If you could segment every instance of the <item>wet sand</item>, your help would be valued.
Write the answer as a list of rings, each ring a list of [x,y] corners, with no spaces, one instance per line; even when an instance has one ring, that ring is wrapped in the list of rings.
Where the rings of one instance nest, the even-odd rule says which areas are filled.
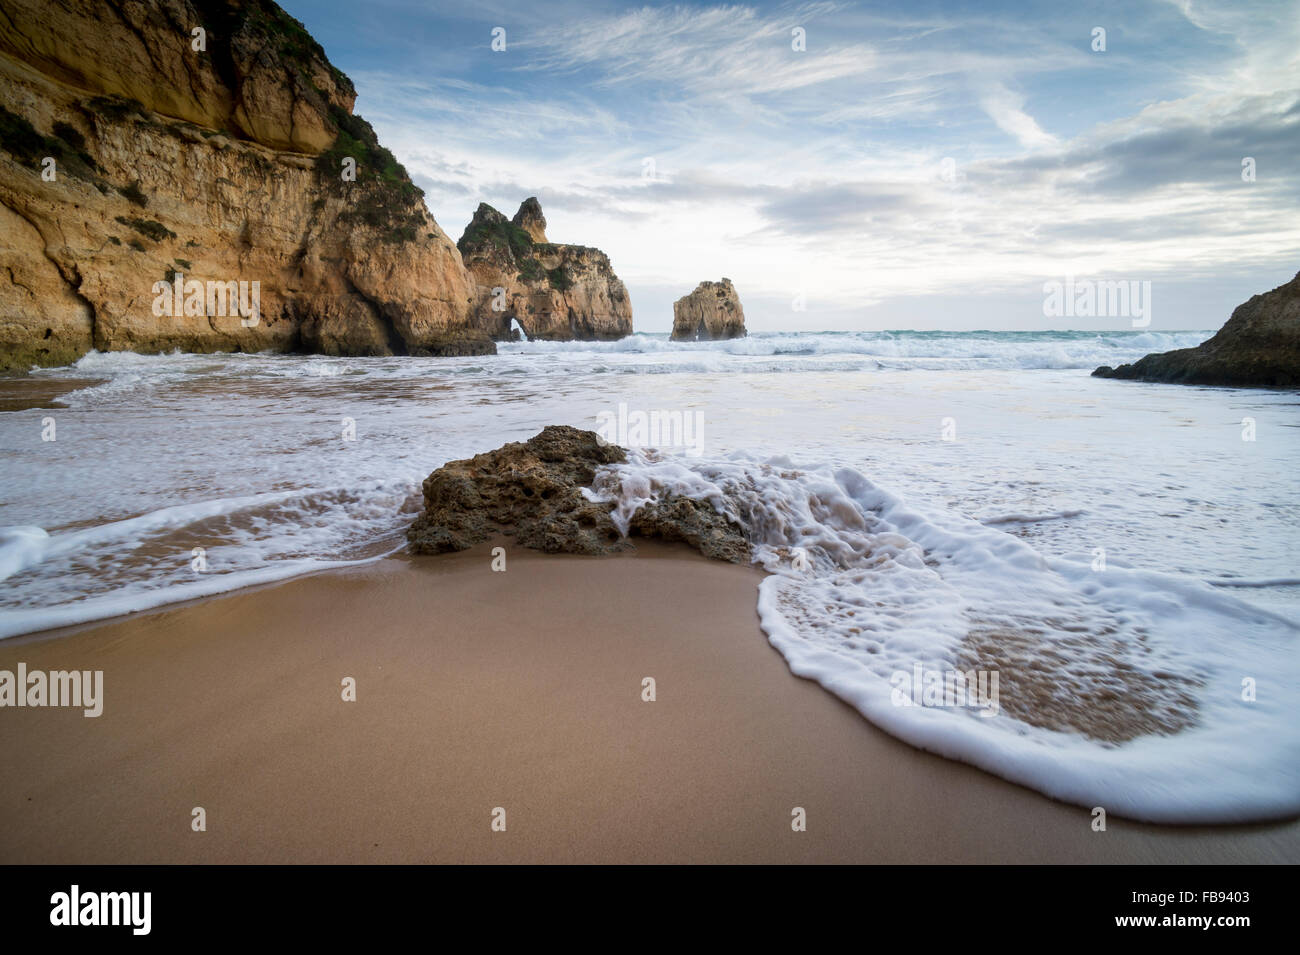
[[[1300,822],[1238,827],[1157,827],[1110,818],[1106,832],[1093,832],[1089,812],[897,742],[818,686],[793,676],[761,632],[755,611],[758,570],[708,561],[684,547],[641,543],[636,557],[544,556],[511,548],[505,573],[493,572],[487,547],[449,557],[387,560],[84,627],[0,642],[0,668],[104,670],[104,715],[87,719],[79,709],[0,709],[0,862],[1008,862],[1175,863],[1300,861]],[[790,827],[794,807],[806,810],[806,832]],[[192,831],[193,808],[206,812],[206,832]],[[341,699],[346,676],[356,680],[356,702]],[[656,700],[642,701],[645,677],[655,679]],[[505,809],[505,832],[491,828],[496,808]]]
[[[65,394],[100,383],[105,379],[48,379],[36,377],[7,376],[0,376],[0,412],[51,409],[66,407],[59,399]]]

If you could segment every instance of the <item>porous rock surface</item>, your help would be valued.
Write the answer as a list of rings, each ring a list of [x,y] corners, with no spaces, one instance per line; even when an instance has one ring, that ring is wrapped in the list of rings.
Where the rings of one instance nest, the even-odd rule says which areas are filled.
[[[627,461],[624,449],[604,442],[593,432],[566,426],[548,426],[528,441],[508,443],[499,449],[443,465],[422,482],[424,509],[406,532],[413,553],[430,554],[464,550],[502,533],[513,536],[520,545],[545,552],[602,555],[626,551],[631,547],[612,520],[613,503],[588,500],[581,490],[592,485],[598,468]],[[630,521],[629,535],[685,542],[709,557],[735,563],[749,563],[752,551],[740,527],[715,511],[709,503],[666,493],[640,508]]]

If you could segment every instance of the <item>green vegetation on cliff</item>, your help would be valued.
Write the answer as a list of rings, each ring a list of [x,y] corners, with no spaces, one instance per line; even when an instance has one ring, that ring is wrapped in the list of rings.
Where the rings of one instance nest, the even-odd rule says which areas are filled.
[[[413,242],[422,230],[425,220],[422,207],[423,191],[416,186],[391,151],[381,145],[371,125],[361,117],[331,104],[329,114],[339,132],[334,144],[317,157],[316,167],[321,178],[335,195],[349,195],[349,190],[357,190],[352,196],[352,207],[344,215],[346,219],[380,230],[381,239],[391,242]],[[355,181],[343,180],[344,161],[349,158],[355,161]]]
[[[457,245],[463,255],[491,246],[503,252],[507,250],[522,265],[525,259],[533,261],[533,240],[525,230],[507,220],[496,210],[484,204],[479,211],[490,210],[491,215],[476,213],[475,219],[467,227]]]
[[[63,168],[71,175],[93,182],[98,182],[99,178],[95,173],[97,166],[94,160],[85,150],[85,137],[68,124],[60,122],[54,124],[54,136],[44,136],[25,118],[0,107],[0,146],[20,163],[39,169],[47,157],[55,159],[56,169]]]
[[[547,277],[552,287],[558,291],[565,292],[572,288],[574,283],[567,271],[562,265],[553,269],[547,271]]]
[[[343,213],[344,220],[376,229],[382,242],[412,242],[426,231],[422,193],[390,151],[381,145],[370,123],[339,105],[321,86],[325,72],[349,101],[356,96],[353,82],[330,62],[323,49],[302,24],[270,0],[233,3],[228,0],[193,0],[208,34],[208,47],[215,68],[231,90],[239,89],[238,73],[231,51],[231,37],[239,37],[243,46],[263,46],[273,52],[296,96],[309,102],[337,133],[332,145],[317,155],[316,166],[323,187],[332,195],[349,199],[349,209]],[[355,160],[355,181],[343,180],[343,160]]]
[[[538,258],[538,254],[555,254],[559,247],[550,243],[536,243],[525,229],[504,217],[499,211],[484,203],[479,208],[457,244],[462,256],[468,258],[476,254],[487,253],[513,267],[519,278],[528,283],[536,283],[546,279],[554,290],[566,292],[575,284],[563,265],[547,270]]]
[[[155,242],[160,242],[166,239],[173,239],[177,238],[176,234],[158,221],[135,218],[128,218],[116,215],[115,220],[121,224],[125,225]]]

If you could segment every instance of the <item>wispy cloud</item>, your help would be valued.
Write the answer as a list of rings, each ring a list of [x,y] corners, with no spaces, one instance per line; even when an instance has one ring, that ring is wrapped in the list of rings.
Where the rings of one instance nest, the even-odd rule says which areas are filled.
[[[907,315],[868,313],[873,303],[928,296],[1020,297],[1060,273],[1109,272],[1174,282],[1216,272],[1258,275],[1262,289],[1300,267],[1300,227],[1293,214],[1300,196],[1300,7],[1264,2],[1209,4],[1194,0],[1155,0],[1063,14],[1056,5],[950,13],[933,6],[816,3],[630,7],[602,0],[536,8],[419,7],[400,1],[404,25],[452,38],[417,61],[352,67],[331,47],[329,51],[358,80],[359,107],[426,189],[433,212],[455,238],[480,200],[511,210],[527,194],[541,196],[554,238],[600,246],[630,287],[640,327],[666,327],[671,316],[641,308],[638,290],[690,289],[702,278],[726,274],[757,301],[786,302],[801,288],[809,296],[809,314],[755,311],[755,326],[905,324]],[[1091,28],[1101,22],[1110,28],[1106,53],[1090,50]],[[488,31],[507,23],[509,49],[493,54]],[[1214,325],[1221,303],[1183,325]],[[791,47],[795,27],[805,30],[806,50]],[[1253,182],[1241,177],[1247,156],[1257,172]]]
[[[1024,109],[1024,96],[1013,92],[1000,83],[990,83],[984,86],[980,95],[980,105],[997,126],[1026,148],[1037,149],[1056,146],[1059,140],[1045,132],[1033,118]]]

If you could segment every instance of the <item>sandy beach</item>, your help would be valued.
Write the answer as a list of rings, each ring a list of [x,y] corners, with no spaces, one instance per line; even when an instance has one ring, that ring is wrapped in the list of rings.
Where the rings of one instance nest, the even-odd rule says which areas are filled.
[[[704,559],[684,546],[640,543],[637,555],[608,558],[547,556],[511,547],[506,572],[492,572],[488,545],[455,556],[393,559],[83,627],[0,642],[0,668],[103,670],[104,714],[88,719],[75,709],[6,709],[0,726],[6,768],[0,783],[0,863],[716,862],[1275,863],[1300,860],[1300,823],[1228,827],[1157,827],[1111,818],[1106,832],[1092,832],[1090,813],[897,742],[813,683],[794,677],[760,630],[754,608],[759,571]],[[791,831],[793,807],[806,809],[807,831]],[[206,811],[206,832],[191,831],[193,808]],[[356,702],[342,700],[343,678],[356,680]],[[643,678],[654,678],[656,700],[642,701]],[[505,809],[505,832],[491,829],[495,808]]]
[[[1049,4],[493,3],[490,16],[444,1],[360,5],[324,0],[0,0],[0,864],[16,871],[4,921],[22,930],[102,929],[178,938],[271,923],[300,941],[333,895],[363,929],[428,921],[414,880],[323,869],[288,878],[265,865],[577,864],[1077,865],[973,880],[966,868],[888,880],[872,911],[909,929],[993,922],[1010,938],[1154,926],[1201,930],[1281,923],[1262,907],[1289,898],[1261,884],[1300,860],[1300,273],[1296,170],[1300,20],[1278,3],[1172,2],[1062,15]]]

